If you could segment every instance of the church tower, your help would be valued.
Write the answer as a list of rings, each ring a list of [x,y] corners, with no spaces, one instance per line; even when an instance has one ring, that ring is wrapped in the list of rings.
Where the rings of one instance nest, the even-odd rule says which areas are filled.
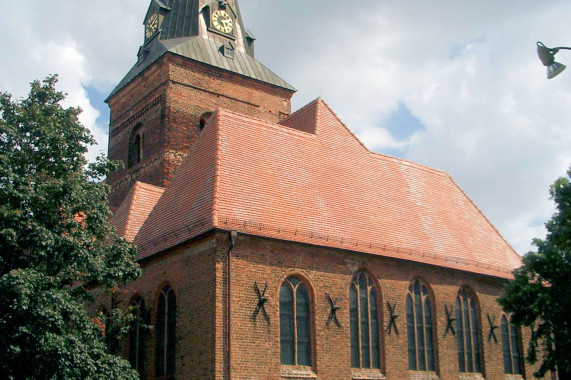
[[[110,159],[124,161],[124,169],[109,175],[108,182],[112,188],[110,203],[113,212],[117,209],[136,180],[161,187],[165,187],[199,135],[212,112],[220,108],[272,122],[278,122],[290,114],[290,99],[296,90],[254,58],[254,35],[244,26],[237,0],[152,0],[144,21],[143,45],[139,48],[135,64],[106,100],[111,110],[108,155]]]

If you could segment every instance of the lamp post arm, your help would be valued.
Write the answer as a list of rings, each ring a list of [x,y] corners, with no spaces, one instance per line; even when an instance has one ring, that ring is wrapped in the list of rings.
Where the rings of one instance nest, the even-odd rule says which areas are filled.
[[[546,46],[541,42],[537,42],[537,50],[539,58],[542,62],[544,66],[550,66],[554,64],[555,60],[554,55],[560,50],[571,50],[571,47],[562,47],[550,48]]]

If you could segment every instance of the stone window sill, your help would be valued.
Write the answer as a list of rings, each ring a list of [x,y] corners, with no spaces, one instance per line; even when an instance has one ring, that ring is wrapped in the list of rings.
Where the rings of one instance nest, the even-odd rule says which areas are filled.
[[[280,372],[281,377],[292,380],[303,379],[314,379],[318,377],[311,368],[307,367],[286,366],[282,366],[281,373]]]
[[[409,371],[409,379],[412,380],[438,380],[439,378],[435,371]]]
[[[384,380],[387,378],[386,377],[380,370],[376,369],[352,369],[352,379],[355,380]]]
[[[484,380],[484,378],[482,374],[480,373],[460,373],[459,378],[459,380]]]
[[[522,375],[518,374],[505,374],[504,376],[504,380],[521,380],[523,379]]]

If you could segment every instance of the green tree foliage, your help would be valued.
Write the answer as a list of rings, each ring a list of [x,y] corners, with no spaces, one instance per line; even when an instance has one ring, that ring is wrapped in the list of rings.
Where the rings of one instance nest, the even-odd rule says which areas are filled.
[[[0,95],[0,371],[6,379],[136,379],[137,375],[125,360],[108,353],[99,328],[90,318],[86,306],[93,296],[89,289],[113,289],[140,275],[140,268],[135,261],[136,247],[115,234],[109,222],[110,211],[107,202],[108,186],[100,180],[118,166],[101,158],[89,166],[85,157],[87,147],[95,142],[89,132],[77,119],[81,109],[61,107],[65,96],[54,88],[58,77],[52,76],[42,81],[33,82],[27,98],[16,100],[6,93]]]
[[[550,194],[557,207],[556,214],[546,223],[547,235],[545,240],[539,239],[533,240],[538,252],[527,253],[523,259],[523,266],[514,272],[515,280],[507,284],[505,294],[499,301],[506,311],[513,312],[514,324],[532,327],[532,336],[528,349],[528,360],[533,363],[541,360],[541,366],[535,375],[540,377],[553,368],[558,368],[562,379],[571,372],[571,197],[571,168],[567,173],[567,177],[560,177],[551,187]]]

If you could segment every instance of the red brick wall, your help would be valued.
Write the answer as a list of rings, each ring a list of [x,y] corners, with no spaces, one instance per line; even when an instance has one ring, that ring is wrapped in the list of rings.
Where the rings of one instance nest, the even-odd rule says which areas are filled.
[[[407,379],[413,375],[423,379],[422,373],[410,374],[408,368],[407,337],[405,299],[410,281],[419,276],[435,294],[437,371],[440,379],[459,379],[456,337],[449,333],[443,337],[446,326],[445,306],[455,306],[457,294],[461,286],[468,286],[476,293],[481,311],[480,315],[481,337],[484,354],[484,378],[489,379],[505,379],[504,371],[500,329],[496,329],[497,343],[487,338],[490,330],[487,315],[495,319],[496,325],[500,326],[501,308],[496,301],[501,293],[502,281],[497,279],[446,269],[362,254],[284,242],[240,235],[232,254],[232,379],[278,379],[285,368],[280,365],[279,316],[279,289],[284,279],[291,275],[298,275],[310,285],[309,289],[313,299],[312,315],[313,327],[313,369],[318,379],[351,379],[355,374],[367,372],[350,369],[349,304],[348,300],[349,286],[354,273],[363,269],[377,280],[381,295],[384,350],[383,374],[390,379]],[[260,314],[254,323],[251,316],[258,300],[253,289],[254,281],[262,288],[268,283],[266,308],[270,317],[268,324]],[[330,309],[325,293],[329,294],[333,299],[340,298],[338,316],[341,328],[334,324],[326,325]],[[386,303],[396,304],[398,335],[393,331],[389,336],[386,331],[389,319]],[[218,320],[225,314],[225,308],[217,302]],[[526,378],[532,378],[533,369],[527,367]],[[528,333],[524,330],[524,339],[529,339]],[[217,374],[222,372],[217,364]]]
[[[286,372],[292,374],[296,368],[280,366],[279,287],[289,275],[299,276],[307,284],[312,300],[312,370],[317,379],[375,378],[366,374],[382,375],[389,379],[427,379],[427,373],[408,371],[407,337],[405,299],[410,281],[419,276],[434,295],[435,342],[437,375],[443,380],[459,379],[456,337],[449,333],[444,337],[446,322],[445,305],[454,307],[459,288],[466,285],[475,292],[480,308],[481,339],[484,352],[484,378],[500,380],[522,378],[504,374],[500,328],[496,329],[497,343],[487,338],[490,330],[486,315],[495,316],[496,325],[500,326],[501,308],[496,301],[501,292],[502,280],[478,275],[376,256],[251,236],[239,235],[231,252],[231,335],[232,379],[283,379]],[[177,326],[176,379],[228,379],[227,290],[227,256],[230,248],[229,232],[219,232],[205,236],[168,252],[164,252],[142,263],[144,270],[142,278],[128,285],[121,304],[126,306],[136,293],[140,295],[151,310],[151,324],[155,323],[155,313],[159,292],[167,283],[174,289],[177,299]],[[350,368],[349,289],[353,274],[361,269],[369,273],[379,288],[381,316],[382,370],[361,371]],[[266,309],[270,319],[269,324],[260,313],[254,322],[252,315],[257,303],[254,282],[262,289],[268,284]],[[146,343],[146,367],[149,380],[154,378],[155,340],[152,331]],[[325,293],[335,299],[339,297],[337,314],[341,327],[326,324],[330,309]],[[386,302],[396,303],[398,335],[393,331],[389,334],[385,331],[390,320]],[[526,364],[525,377],[530,380],[535,369]],[[523,330],[524,348],[529,338],[529,330]]]

